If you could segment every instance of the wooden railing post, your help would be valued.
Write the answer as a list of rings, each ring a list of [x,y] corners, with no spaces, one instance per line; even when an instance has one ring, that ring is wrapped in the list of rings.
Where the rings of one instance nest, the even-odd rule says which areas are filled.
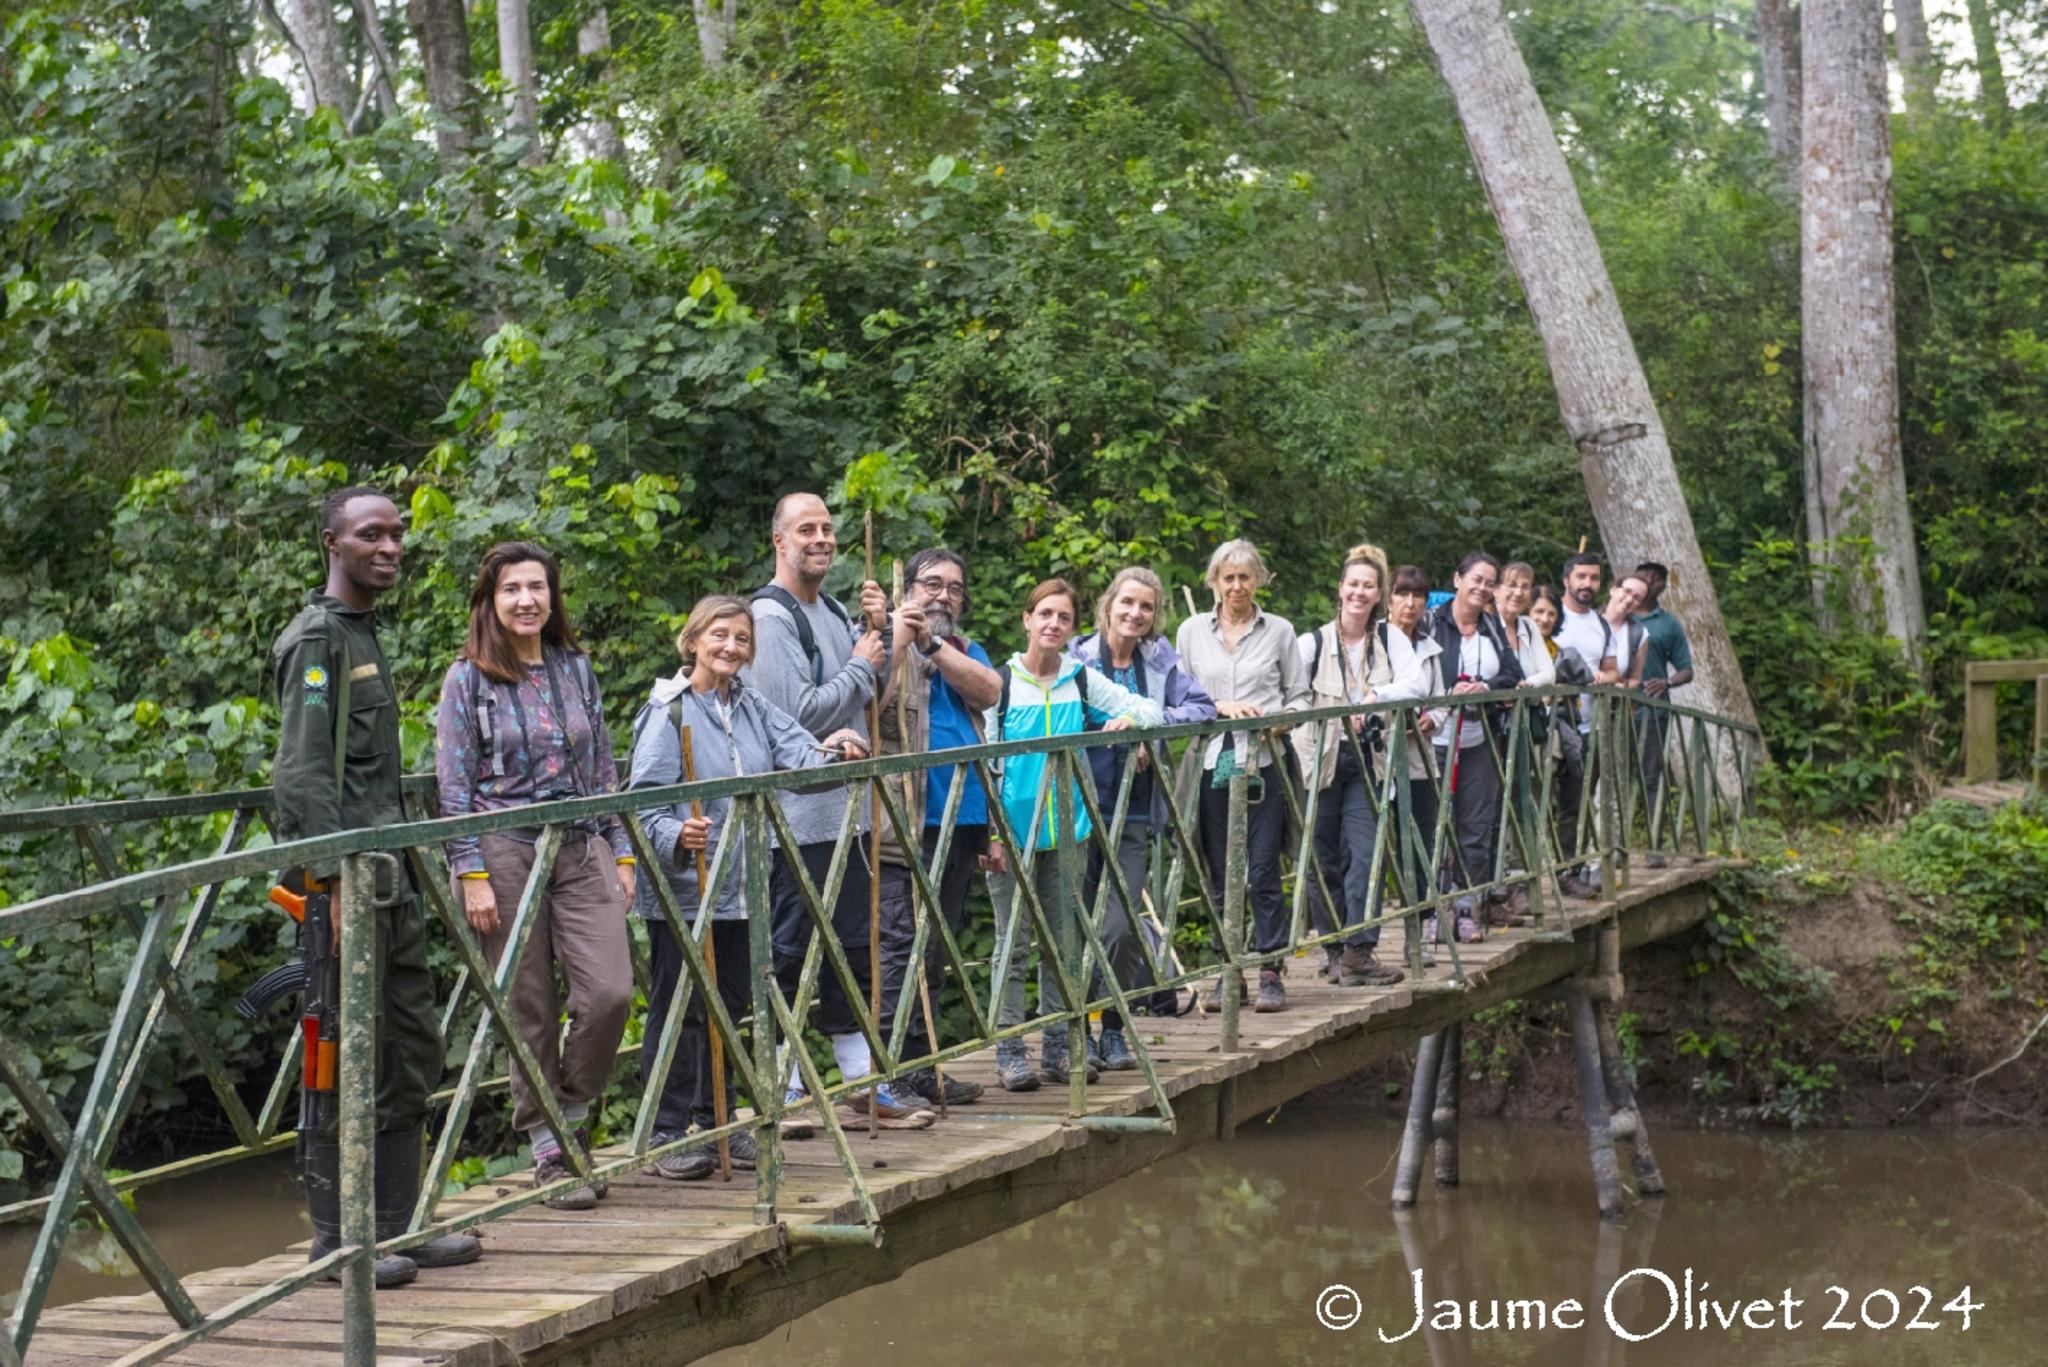
[[[1985,676],[1981,664],[1972,662],[1965,667],[1964,780],[1971,783],[1994,781],[1997,776],[1996,738],[1996,683]]]

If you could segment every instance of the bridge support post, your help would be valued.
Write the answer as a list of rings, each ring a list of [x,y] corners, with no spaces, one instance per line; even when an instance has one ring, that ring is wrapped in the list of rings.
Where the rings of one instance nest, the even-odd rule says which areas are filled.
[[[1411,1085],[1408,1110],[1392,1193],[1392,1206],[1397,1210],[1411,1208],[1416,1202],[1424,1153],[1429,1144],[1431,1115],[1446,1032],[1440,1031],[1424,1038],[1418,1047],[1415,1070]]]
[[[1635,1095],[1619,1043],[1616,1019],[1625,988],[1620,969],[1620,935],[1618,922],[1611,921],[1601,926],[1598,941],[1598,975],[1585,986],[1594,1003],[1594,1017],[1602,1076],[1610,1108],[1609,1133],[1614,1140],[1629,1140],[1631,1168],[1641,1197],[1662,1196],[1666,1190]]]
[[[1603,1220],[1619,1220],[1625,1213],[1623,1188],[1611,1130],[1611,1114],[1602,1070],[1592,999],[1584,984],[1574,984],[1569,994],[1575,1061],[1598,1205]]]
[[[1455,1188],[1459,1183],[1459,1129],[1462,1062],[1462,1022],[1446,1027],[1435,1087],[1432,1126],[1435,1139],[1435,1175],[1438,1186]]]

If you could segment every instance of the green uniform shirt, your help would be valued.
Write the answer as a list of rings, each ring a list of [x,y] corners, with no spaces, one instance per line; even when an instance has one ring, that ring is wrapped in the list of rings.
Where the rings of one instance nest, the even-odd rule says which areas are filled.
[[[1686,634],[1678,619],[1660,606],[1649,614],[1640,614],[1633,619],[1644,629],[1645,639],[1642,674],[1643,679],[1666,679],[1673,670],[1689,670],[1694,667]]]
[[[376,636],[376,616],[316,591],[274,644],[272,651],[282,730],[273,770],[275,837],[284,841],[404,821],[401,787],[402,770],[396,694]],[[313,872],[322,878],[333,871],[335,861],[328,861]]]

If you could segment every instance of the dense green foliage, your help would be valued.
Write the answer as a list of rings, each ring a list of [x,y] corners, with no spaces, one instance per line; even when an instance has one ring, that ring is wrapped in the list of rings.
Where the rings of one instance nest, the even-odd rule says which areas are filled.
[[[1539,345],[1443,88],[1404,8],[1338,3],[1149,6],[841,0],[747,4],[732,65],[706,71],[686,10],[615,3],[610,65],[574,54],[585,5],[537,4],[545,158],[492,131],[451,157],[436,153],[411,38],[392,14],[402,112],[351,134],[331,109],[308,116],[287,50],[227,0],[114,0],[61,11],[0,0],[0,792],[14,805],[263,783],[273,736],[265,650],[320,571],[312,508],[326,490],[364,479],[396,489],[412,513],[410,568],[388,618],[414,768],[479,550],[515,532],[556,546],[618,722],[671,660],[672,629],[698,593],[762,579],[771,498],[814,486],[849,513],[876,508],[886,557],[942,537],[974,558],[976,635],[1006,641],[1020,588],[1055,571],[1095,588],[1130,558],[1190,585],[1216,540],[1244,533],[1269,549],[1281,609],[1319,621],[1340,548],[1367,538],[1442,575],[1473,544],[1552,567],[1594,528]],[[1934,635],[1929,693],[1886,642],[1827,638],[1812,623],[1801,536],[1796,214],[1776,189],[1748,38],[1660,7],[1538,0],[1515,28],[1559,128],[1655,390],[1790,803],[1821,811],[1893,808],[1950,747],[1954,667],[1968,655],[2048,652],[2037,604],[2047,591],[2048,143],[2025,69],[2003,126],[1954,101],[1897,134],[1900,339],[1907,455]],[[0,988],[61,1004],[46,1031],[89,1051],[112,988],[83,926],[75,959],[11,967]],[[82,876],[77,850],[48,844],[11,850],[0,905]],[[158,861],[219,837],[200,828],[128,832],[126,858]],[[630,150],[623,165],[581,155],[579,129],[613,113]],[[491,8],[470,13],[476,71],[497,70]],[[217,1044],[241,1067],[256,1053],[223,1012]],[[171,1045],[153,1106],[191,1069]]]

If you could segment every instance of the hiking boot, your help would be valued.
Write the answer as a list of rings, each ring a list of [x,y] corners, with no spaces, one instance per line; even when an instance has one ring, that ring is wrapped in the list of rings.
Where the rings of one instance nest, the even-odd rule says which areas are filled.
[[[1221,1012],[1223,1005],[1222,993],[1223,989],[1223,979],[1220,975],[1217,981],[1209,990],[1205,997],[1206,1009],[1211,1012]],[[1237,973],[1236,978],[1239,997],[1242,1002],[1245,996],[1245,980],[1242,973]]]
[[[374,1198],[377,1238],[381,1241],[407,1234],[421,1185],[422,1135],[418,1129],[378,1132],[374,1149]],[[481,1258],[482,1246],[476,1235],[465,1232],[437,1236],[408,1248],[403,1255],[421,1270],[465,1265]]]
[[[718,1170],[718,1162],[715,1146],[707,1147],[700,1146],[664,1154],[652,1161],[646,1170],[649,1175],[679,1181],[702,1180]],[[658,1133],[650,1139],[650,1146],[658,1147],[682,1139],[682,1135]]]
[[[1454,899],[1451,908],[1454,918],[1455,933],[1459,943],[1475,943],[1484,940],[1484,930],[1479,921],[1480,908],[1477,899],[1468,895]]]
[[[899,1091],[894,1084],[883,1083],[871,1091],[856,1092],[840,1104],[857,1114],[864,1115],[870,1110],[871,1099],[875,1110],[883,1120],[903,1119],[924,1111],[921,1098],[915,1092]]]
[[[1175,1018],[1185,1013],[1178,989],[1162,989],[1151,993],[1134,1004],[1152,1016]],[[1186,1008],[1192,1010],[1192,1003]]]
[[[1027,1046],[1020,1039],[1006,1039],[996,1045],[996,1063],[998,1080],[1005,1091],[1024,1092],[1035,1090],[1040,1086],[1039,1076],[1031,1061]]]
[[[1138,1064],[1122,1030],[1105,1027],[1101,1036],[1099,1054],[1101,1068],[1106,1071],[1124,1071],[1137,1069]]]
[[[786,1114],[779,1124],[780,1137],[789,1140],[802,1140],[814,1137],[816,1122],[807,1116]],[[786,1089],[784,1103],[786,1108],[794,1108],[807,1102],[808,1096],[801,1088],[791,1087]]]
[[[947,1107],[972,1103],[982,1096],[984,1089],[978,1084],[949,1076],[944,1079],[942,1090],[937,1069],[927,1068],[914,1073],[897,1084],[931,1105],[943,1105]]]
[[[1063,1027],[1050,1027],[1043,1032],[1039,1070],[1042,1078],[1050,1082],[1065,1083],[1070,1079],[1070,1057],[1068,1031]],[[1084,1049],[1084,1065],[1087,1082],[1095,1082],[1099,1075],[1099,1065],[1092,1048]]]
[[[593,1151],[593,1128],[587,1121],[576,1127],[575,1134],[578,1143],[594,1168],[597,1164],[597,1158]],[[601,1177],[592,1179],[590,1184],[600,1200],[608,1196],[608,1181]]]
[[[1259,985],[1253,1008],[1256,1013],[1271,1013],[1285,1010],[1286,1000],[1281,971],[1275,968],[1261,968],[1259,976]]]
[[[1669,858],[1665,854],[1658,852],[1651,852],[1645,858],[1646,867],[1650,869],[1662,869],[1669,866]]]
[[[1433,913],[1422,917],[1419,940],[1419,963],[1421,968],[1426,969],[1434,967],[1436,962],[1433,946],[1438,942],[1438,926],[1436,917]]]
[[[1318,977],[1326,979],[1333,983],[1338,982],[1343,946],[1333,943],[1324,946],[1325,961],[1318,973]]]
[[[1338,984],[1347,987],[1370,986],[1385,986],[1400,982],[1405,976],[1402,970],[1376,962],[1374,948],[1361,945],[1346,946],[1340,961]]]
[[[599,1199],[594,1187],[589,1182],[577,1181],[571,1185],[542,1198],[542,1204],[551,1209],[566,1211],[584,1211],[594,1209]],[[530,1184],[537,1189],[576,1176],[561,1149],[548,1149],[537,1155]]]

